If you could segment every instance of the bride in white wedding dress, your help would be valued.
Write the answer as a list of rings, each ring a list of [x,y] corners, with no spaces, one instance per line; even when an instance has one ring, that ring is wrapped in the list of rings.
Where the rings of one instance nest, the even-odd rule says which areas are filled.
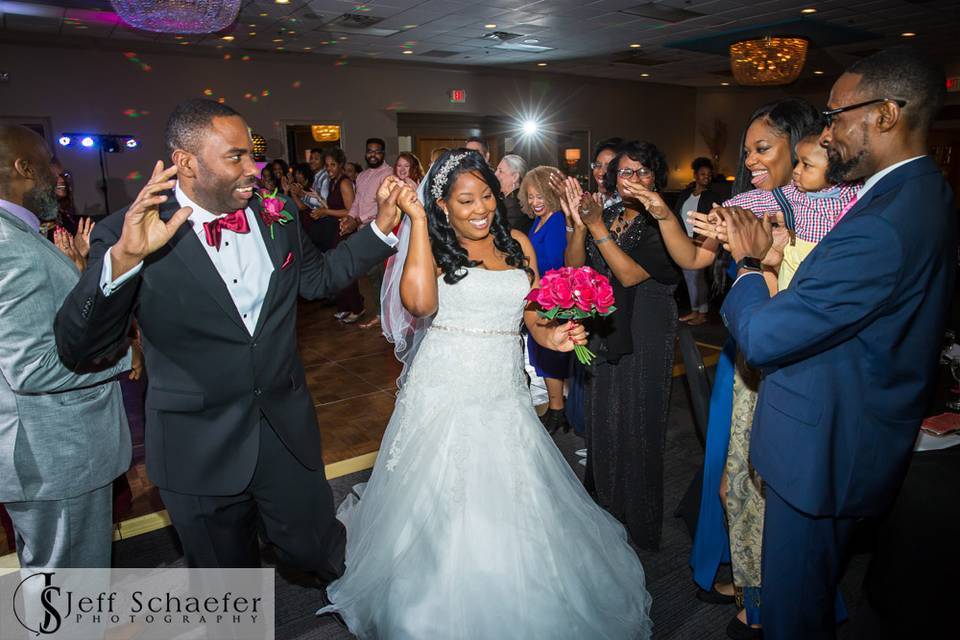
[[[542,326],[523,298],[538,281],[535,258],[527,237],[508,229],[504,212],[497,212],[497,179],[478,153],[458,149],[444,154],[431,172],[426,211],[409,188],[393,184],[387,206],[397,202],[410,219],[409,248],[400,281],[400,298],[414,317],[435,315],[407,372],[371,478],[347,519],[346,573],[327,588],[330,603],[317,614],[337,612],[360,639],[401,640],[554,640],[647,639],[652,630],[643,568],[620,523],[593,502],[539,421],[526,390],[519,327],[524,321],[533,339],[550,348],[565,351],[585,342],[584,330],[576,324]]]

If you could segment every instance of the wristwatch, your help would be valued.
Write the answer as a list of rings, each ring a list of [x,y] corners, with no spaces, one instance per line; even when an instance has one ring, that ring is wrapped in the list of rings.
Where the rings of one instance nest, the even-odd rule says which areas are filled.
[[[763,270],[762,264],[760,260],[753,257],[747,256],[738,261],[736,267],[737,265],[738,270],[745,270],[749,271],[762,272]]]

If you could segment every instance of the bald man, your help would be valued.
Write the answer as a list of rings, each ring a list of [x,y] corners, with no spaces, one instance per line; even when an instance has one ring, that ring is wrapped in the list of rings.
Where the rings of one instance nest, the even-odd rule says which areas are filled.
[[[116,374],[130,368],[130,356],[124,355],[113,364],[78,373],[67,368],[59,359],[53,328],[55,314],[80,277],[76,266],[39,232],[40,222],[52,220],[57,216],[56,177],[51,166],[51,152],[43,139],[32,130],[17,126],[0,126],[0,319],[0,461],[0,497],[12,519],[21,568],[98,568],[111,566],[112,481],[129,467],[132,446]]]

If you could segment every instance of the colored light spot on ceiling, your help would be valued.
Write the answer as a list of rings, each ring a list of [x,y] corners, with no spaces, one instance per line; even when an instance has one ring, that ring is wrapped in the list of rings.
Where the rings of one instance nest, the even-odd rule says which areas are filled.
[[[213,91],[212,89],[208,88],[204,90],[203,93],[206,96],[212,96],[214,92]]]
[[[230,60],[232,59],[232,55],[228,53],[226,54],[224,54],[223,59],[226,60]]]
[[[270,92],[268,89],[264,89],[261,93],[261,97],[266,97],[270,96]]]
[[[301,81],[297,80],[293,82],[291,86],[295,89],[299,89],[302,85]]]
[[[247,55],[245,55],[241,57],[241,61],[246,62],[252,60],[251,56]]]

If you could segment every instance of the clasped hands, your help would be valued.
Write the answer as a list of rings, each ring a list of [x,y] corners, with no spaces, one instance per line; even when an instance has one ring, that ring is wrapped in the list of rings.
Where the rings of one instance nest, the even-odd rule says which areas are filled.
[[[782,258],[783,247],[789,242],[790,236],[784,225],[783,213],[779,212],[757,218],[750,210],[736,207],[715,207],[709,213],[689,212],[687,219],[698,234],[718,240],[737,262],[746,257],[752,257],[763,260],[768,266],[777,266]]]

